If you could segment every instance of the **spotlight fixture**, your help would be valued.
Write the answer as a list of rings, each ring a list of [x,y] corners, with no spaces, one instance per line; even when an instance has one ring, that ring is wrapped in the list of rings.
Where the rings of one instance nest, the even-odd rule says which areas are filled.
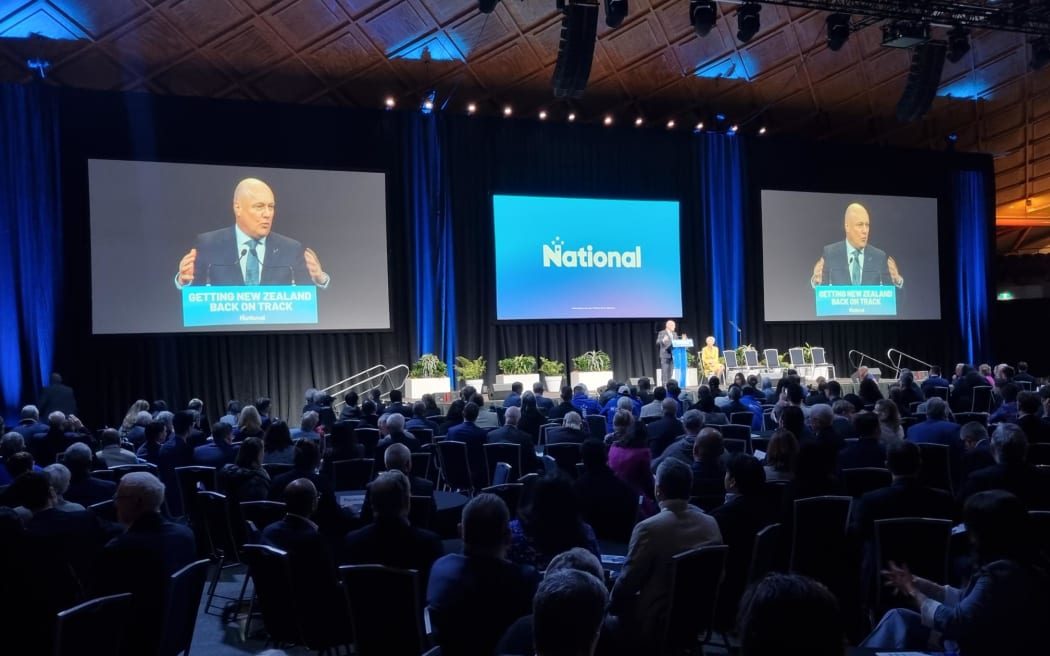
[[[604,117],[603,124],[606,126],[611,126],[613,123],[613,119],[612,115],[607,115]]]
[[[827,44],[830,50],[835,51],[839,51],[849,38],[850,32],[850,15],[841,13],[834,13],[827,16],[826,20],[827,34]]]
[[[1032,70],[1038,70],[1050,63],[1050,40],[1046,37],[1039,37],[1031,42],[1031,53],[1029,65]]]
[[[505,117],[509,117],[513,114],[513,110],[511,106],[509,105],[508,105],[503,108],[503,113]]]
[[[734,124],[729,129],[729,133],[731,134],[735,134],[739,131],[739,126]]]
[[[478,8],[481,13],[489,14],[493,12],[498,4],[500,0],[478,0]]]
[[[435,106],[436,91],[431,90],[425,95],[420,107],[420,111],[425,114],[428,114],[432,112]]]
[[[767,130],[768,129],[764,126],[763,126],[759,128],[758,133],[759,135],[763,135],[766,134]]]
[[[634,123],[636,127],[641,127],[644,123],[644,119],[640,116],[636,118]]]
[[[472,102],[467,105],[467,110],[468,114],[472,115],[476,113],[477,109],[477,107],[475,103]]]
[[[540,110],[538,116],[539,120],[546,120],[548,116],[548,114],[546,110]]]
[[[713,28],[717,19],[718,13],[716,3],[712,0],[690,0],[690,20],[696,34],[701,37],[707,36]]]
[[[704,128],[704,123],[702,122],[698,122],[694,127],[694,132],[696,133],[701,132]]]
[[[956,26],[947,32],[948,46],[946,57],[947,61],[954,63],[958,62],[970,51],[969,32],[970,31],[960,26]]]
[[[572,122],[576,120],[576,115],[574,112],[570,112],[567,117],[568,122]]]
[[[605,0],[605,20],[608,27],[613,28],[617,28],[622,24],[628,13],[628,0]]]
[[[761,5],[753,2],[747,2],[738,8],[737,13],[737,21],[738,27],[737,38],[742,43],[747,43],[758,33],[761,27],[760,19]]]
[[[394,109],[396,105],[396,101],[394,97],[390,96],[385,99],[384,103],[386,110],[390,110]]]
[[[674,119],[669,119],[666,125],[667,129],[674,129],[676,125],[676,123]]]

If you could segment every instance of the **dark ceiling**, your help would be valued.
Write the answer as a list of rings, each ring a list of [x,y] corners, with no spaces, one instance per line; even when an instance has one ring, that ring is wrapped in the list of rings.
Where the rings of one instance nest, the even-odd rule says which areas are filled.
[[[564,120],[570,106],[554,101],[550,84],[562,25],[553,0],[502,0],[492,14],[480,14],[473,0],[0,0],[0,80],[29,80],[28,59],[48,60],[47,79],[58,84],[88,88],[299,103],[379,107],[389,95],[403,108],[416,107],[429,89],[446,111],[463,112],[472,101],[480,112],[495,114],[510,104],[516,117],[530,117],[545,109],[552,120]],[[949,133],[959,136],[953,147],[995,154],[999,205],[1022,202],[1009,231],[1050,224],[1030,209],[1050,197],[1050,68],[1030,72],[1027,36],[1011,32],[974,30],[971,50],[956,64],[946,62],[938,97],[924,120],[900,124],[893,115],[909,69],[910,51],[883,47],[877,24],[858,30],[838,53],[827,48],[824,11],[763,4],[760,33],[746,45],[736,40],[736,4],[719,4],[722,15],[708,36],[697,38],[688,19],[689,0],[630,0],[630,13],[621,27],[611,31],[601,20],[590,83],[584,97],[571,106],[582,120],[598,121],[610,114],[617,125],[632,124],[640,116],[649,127],[672,120],[683,130],[720,112],[747,132],[766,126],[772,132],[813,138],[943,149]],[[1023,239],[1000,240],[1029,250],[1047,245],[1046,236],[1032,243],[1033,230]],[[52,39],[25,38],[36,33]]]

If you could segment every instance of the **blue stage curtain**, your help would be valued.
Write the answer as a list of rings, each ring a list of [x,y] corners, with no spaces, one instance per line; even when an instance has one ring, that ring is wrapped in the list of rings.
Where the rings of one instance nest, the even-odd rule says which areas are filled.
[[[989,305],[988,276],[989,249],[994,247],[990,244],[989,222],[992,218],[985,174],[978,171],[963,170],[954,174],[954,205],[956,229],[955,261],[961,264],[955,267],[958,300],[960,333],[967,362],[976,364],[989,358],[986,341],[989,331],[988,315]]]
[[[414,357],[433,352],[449,365],[450,383],[455,383],[452,365],[455,358],[455,287],[453,245],[453,227],[446,157],[443,148],[444,121],[439,114],[410,113],[405,115],[404,141],[408,218],[413,239],[415,296],[413,305],[415,314]]]
[[[17,416],[16,409],[26,398],[32,398],[51,373],[54,348],[57,301],[61,293],[62,267],[62,229],[60,165],[58,130],[58,101],[54,90],[35,85],[0,84],[0,380],[5,416]]]
[[[710,323],[717,344],[724,349],[733,349],[739,346],[738,331],[730,322],[743,327],[745,320],[745,226],[746,220],[744,208],[746,199],[744,146],[739,136],[725,134],[705,133],[697,137],[700,163],[699,193],[701,206],[704,240],[704,270],[708,279],[697,284],[708,286],[711,300]],[[702,346],[703,335],[696,335],[697,346]]]

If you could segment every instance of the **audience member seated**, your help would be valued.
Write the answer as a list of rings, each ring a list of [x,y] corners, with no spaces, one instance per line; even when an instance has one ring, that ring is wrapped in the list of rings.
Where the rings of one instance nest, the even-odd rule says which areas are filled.
[[[550,411],[555,407],[553,400],[545,396],[543,383],[539,382],[535,382],[533,385],[533,393],[536,399],[537,409],[546,416],[548,416]]]
[[[798,439],[789,431],[784,429],[777,429],[771,436],[767,449],[764,465],[764,469],[767,482],[787,482],[794,479],[799,451]]]
[[[584,471],[573,485],[576,500],[582,516],[592,527],[596,535],[603,539],[609,539],[623,529],[623,508],[638,508],[638,497],[643,494],[642,490],[636,489],[616,475],[610,468],[607,462],[607,449],[600,440],[589,439],[581,446],[581,459],[584,465]]]
[[[973,472],[995,464],[995,460],[992,454],[990,440],[987,429],[983,423],[976,421],[972,421],[960,427],[960,438],[963,443],[964,451],[962,455],[959,475],[961,480],[965,480]]]
[[[507,557],[510,561],[543,570],[553,556],[574,547],[583,547],[600,557],[600,550],[592,527],[581,519],[574,495],[571,481],[559,470],[542,475],[526,488],[525,495],[520,501],[519,518],[510,522],[511,542]]]
[[[702,414],[694,409],[683,414],[682,423],[684,434],[666,447],[658,456],[652,460],[652,470],[655,471],[663,460],[673,458],[688,463],[692,463],[693,459],[694,444],[703,426]]]
[[[546,440],[546,444],[569,443],[576,443],[580,444],[590,436],[583,427],[583,420],[579,413],[574,410],[564,414],[561,427],[550,427],[547,429]]]
[[[873,412],[862,412],[854,416],[854,426],[859,436],[857,443],[848,445],[838,453],[838,470],[846,469],[872,467],[880,468],[885,466],[886,458],[886,449],[881,440],[882,432],[880,418]]]
[[[218,473],[218,482],[219,490],[226,495],[230,509],[239,508],[240,502],[263,500],[268,498],[271,479],[263,467],[264,444],[262,440],[256,437],[249,437],[241,443],[235,462],[224,466]]]
[[[318,509],[319,492],[309,478],[297,478],[284,487],[282,498],[286,506],[286,514],[282,519],[267,526],[261,531],[260,542],[288,552],[293,575],[296,581],[323,589],[336,587],[337,573],[335,562],[329,543],[322,535],[313,519]]]
[[[503,426],[487,434],[486,443],[490,444],[501,443],[517,444],[521,447],[522,471],[512,473],[518,477],[531,472],[538,471],[542,468],[542,462],[536,455],[535,443],[532,436],[518,428],[518,424],[521,417],[521,409],[516,406],[506,408]]]
[[[13,431],[22,435],[27,444],[37,435],[42,435],[48,432],[49,428],[48,424],[41,422],[38,408],[34,405],[26,405],[21,410],[21,418],[19,423],[12,428]]]
[[[855,406],[850,402],[844,399],[840,398],[831,403],[834,415],[832,423],[832,427],[841,439],[848,439],[858,437],[853,426],[853,417],[856,411]]]
[[[54,509],[61,511],[79,511],[86,510],[84,506],[80,504],[67,501],[64,496],[69,486],[71,477],[69,469],[64,465],[60,463],[53,463],[42,470],[48,475],[51,485],[55,492],[56,498],[55,497]]]
[[[359,400],[358,392],[350,391],[344,397],[344,405],[339,416],[339,421],[356,420],[360,418],[361,410],[358,404]]]
[[[927,650],[932,640],[943,644],[934,648],[972,656],[1038,653],[1046,648],[1044,623],[1050,606],[1047,602],[1047,579],[1045,570],[1039,565],[1024,504],[1009,492],[996,490],[976,493],[965,504],[964,519],[974,552],[977,569],[965,589],[952,588],[912,575],[904,564],[891,563],[884,573],[888,584],[907,598],[916,610],[898,608],[888,612],[864,642],[863,647],[881,650]]]
[[[26,451],[21,451],[11,455],[6,459],[5,464],[8,474],[12,477],[12,481],[18,478],[21,474],[31,471],[44,471],[35,466],[32,454]],[[11,488],[13,483],[0,486],[0,506],[14,508],[21,506],[21,501],[13,497]]]
[[[657,469],[655,491],[661,509],[659,513],[637,524],[632,534],[625,562],[612,590],[610,611],[637,631],[642,640],[657,643],[661,639],[669,607],[673,583],[671,557],[686,550],[711,544],[721,544],[722,537],[716,521],[698,508],[688,503],[692,482],[692,473],[688,465],[675,458],[668,458]]]
[[[988,423],[1011,422],[1016,422],[1019,414],[1018,401],[1019,388],[1014,383],[1007,383],[998,388],[1002,398],[1002,403],[988,418]]]
[[[499,426],[499,419],[494,405],[487,405],[482,395],[478,393],[474,393],[470,398],[470,402],[475,403],[479,409],[479,414],[474,424],[483,429],[493,429]]]
[[[816,496],[841,494],[842,489],[834,473],[834,465],[829,469],[826,450],[813,441],[804,441],[800,445],[794,478],[785,486],[783,493],[783,501],[781,521],[789,532],[793,526],[794,500]]]
[[[359,418],[359,427],[367,427],[376,428],[378,423],[379,411],[381,404],[377,404],[374,400],[368,399],[361,403],[361,412]]]
[[[293,441],[299,439],[304,438],[316,440],[320,440],[320,435],[317,431],[317,427],[319,423],[319,416],[317,412],[312,410],[303,413],[299,428],[291,432],[290,437]]]
[[[961,375],[954,383],[950,396],[951,408],[957,412],[967,412],[971,410],[973,389],[977,387],[991,386],[992,384],[973,367],[969,365],[963,365]]]
[[[728,458],[724,483],[726,494],[726,502],[709,513],[717,522],[724,543],[728,545],[729,551],[725,567],[725,574],[719,594],[717,614],[719,626],[732,630],[737,609],[747,581],[748,570],[752,557],[755,535],[769,524],[774,522],[778,508],[771,508],[764,491],[765,475],[761,463],[751,455],[737,453]]]
[[[488,486],[488,475],[483,446],[488,438],[485,430],[476,424],[480,409],[478,405],[473,401],[464,405],[462,422],[448,430],[447,440],[466,443],[468,459],[474,487],[479,489]]]
[[[407,447],[410,452],[418,452],[421,447],[420,440],[405,430],[405,425],[406,421],[404,416],[398,413],[392,413],[387,415],[386,428],[387,434],[378,443],[376,448],[377,458],[381,458],[386,449],[392,444],[401,444]]]
[[[527,433],[532,437],[534,442],[538,441],[539,437],[540,426],[547,422],[547,418],[538,410],[535,394],[530,391],[527,391],[522,394],[521,401],[521,417],[519,421],[518,428]]]
[[[166,424],[151,419],[144,430],[143,437],[143,442],[136,452],[136,456],[140,459],[159,467],[160,463],[160,449],[167,439]]]
[[[324,455],[326,461],[348,460],[365,457],[365,447],[358,442],[353,424],[340,422],[334,426],[327,442],[327,449]],[[319,441],[308,438],[317,443],[320,449]]]
[[[496,653],[505,656],[592,656],[626,655],[632,652],[624,642],[623,631],[616,619],[606,614],[607,590],[603,582],[604,572],[598,559],[584,549],[574,548],[555,557],[548,567],[534,599],[533,614],[520,618],[509,627],[496,649]]]
[[[662,413],[658,419],[647,424],[646,429],[651,458],[657,458],[677,439],[685,433],[682,422],[678,419],[677,412],[678,407],[676,400],[664,398],[660,403]],[[701,420],[701,427],[705,424],[705,415],[721,414],[712,412],[706,413],[698,409]]]
[[[834,414],[831,407],[826,404],[818,404],[809,408],[809,414],[806,420],[811,436],[802,438],[806,441],[812,441],[821,447],[824,451],[829,463],[829,467],[833,469],[836,461],[837,455],[845,445],[844,439],[832,428]],[[785,408],[782,417],[785,421],[784,427],[794,423],[796,414],[801,408],[795,409],[793,405]]]
[[[160,477],[167,489],[178,490],[178,480],[174,470],[180,467],[193,465],[193,452],[194,448],[188,441],[193,429],[193,415],[183,410],[171,416],[171,436],[161,446],[158,454]],[[182,515],[181,495],[175,494],[168,497],[168,507],[175,516]]]
[[[723,439],[719,429],[708,427],[702,430],[693,444],[692,461],[691,466],[693,485],[692,494],[721,494],[724,489],[725,463],[725,452]]]
[[[921,386],[921,391],[927,399],[931,396],[931,391],[938,387],[949,388],[951,383],[941,376],[941,367],[935,365],[930,368],[929,375],[923,382]]]
[[[133,594],[132,609],[126,625],[128,631],[122,649],[122,654],[140,654],[157,653],[162,626],[166,613],[178,611],[166,607],[170,576],[196,559],[196,543],[193,533],[188,527],[165,520],[161,515],[166,489],[157,477],[147,472],[133,472],[122,476],[115,499],[115,508],[118,521],[126,527],[126,532],[110,540],[101,554],[92,591],[98,596],[129,592]]]
[[[1018,497],[1028,510],[1050,510],[1050,481],[1046,475],[1034,466],[1026,462],[1027,439],[1022,429],[1014,424],[1000,424],[995,430],[991,439],[992,453],[996,464],[977,470],[968,476],[959,493],[959,500],[963,502],[975,493],[990,490],[1005,490]]]
[[[586,386],[579,384],[573,387],[572,403],[576,411],[585,415],[590,414],[601,414],[601,407],[597,401],[593,399],[588,395]]]
[[[408,520],[411,498],[410,482],[404,473],[395,470],[383,472],[369,484],[368,490],[373,519],[371,524],[346,534],[339,559],[342,564],[378,564],[401,569],[414,569],[418,571],[422,591],[425,587],[433,563],[445,553],[438,534],[411,526]]]
[[[603,413],[606,420],[606,424],[607,436],[616,431],[615,418],[619,412],[624,411],[628,413],[633,419],[632,406],[632,399],[628,396],[620,396],[611,400],[609,406]]]
[[[874,411],[880,423],[881,429],[881,441],[884,446],[905,439],[905,432],[901,425],[900,420],[901,414],[897,404],[893,401],[889,399],[883,399],[875,403]]]
[[[71,444],[78,442],[83,442],[90,445],[93,441],[79,419],[73,415],[67,416],[59,410],[48,414],[48,432],[42,435],[37,435],[27,441],[27,448],[33,454],[35,462],[42,467],[52,463],[56,461],[57,454],[62,452]]]
[[[1038,393],[1030,391],[1018,393],[1017,400],[1018,417],[1014,422],[1020,426],[1025,433],[1029,443],[1050,443],[1050,422],[1041,416],[1042,409]]]
[[[63,462],[70,472],[70,483],[64,495],[65,500],[82,505],[86,508],[94,504],[112,499],[117,489],[116,483],[96,478],[91,475],[92,467],[92,454],[90,448],[81,443],[74,443],[66,449]]]
[[[663,412],[663,402],[667,397],[665,386],[657,386],[653,391],[653,399],[642,407],[639,414],[640,418],[653,417],[660,417]]]
[[[507,397],[503,401],[502,407],[506,408],[515,407],[520,407],[521,403],[521,396],[524,388],[521,382],[516,381],[511,384],[511,390]]]
[[[128,450],[122,448],[122,442],[119,433],[116,429],[108,428],[102,431],[100,441],[102,449],[95,453],[95,457],[108,468],[129,464],[137,464],[139,461],[135,454]]]
[[[802,407],[793,404],[789,404],[781,408],[776,418],[778,428],[786,429],[792,432],[800,442],[800,445],[808,440],[813,440],[814,436],[807,422],[805,412]],[[824,442],[829,443],[830,439],[826,437]]]
[[[718,408],[715,403],[715,399],[709,387],[705,386],[701,386],[698,390],[698,397],[694,409],[699,410],[702,414],[705,425],[722,425],[730,423],[727,415]]]
[[[961,457],[963,448],[959,435],[959,425],[953,421],[948,420],[948,405],[942,400],[935,397],[926,402],[926,420],[915,424],[910,427],[908,433],[908,440],[914,443],[928,443],[945,445],[949,447],[953,471],[957,471],[957,466]]]
[[[405,417],[411,416],[411,409],[403,403],[403,394],[401,390],[397,389],[392,389],[389,394],[389,398],[390,402],[385,409],[385,414],[399,414]]]
[[[237,441],[242,441],[249,437],[255,437],[262,438],[264,434],[263,419],[261,414],[255,405],[245,405],[241,411],[234,432]]]
[[[789,654],[804,654],[808,656],[843,656],[844,642],[842,618],[836,598],[823,584],[801,575],[771,573],[750,588],[741,603],[738,619],[740,646],[740,656],[783,656]]]
[[[16,432],[12,431],[5,434],[0,439],[0,486],[5,486],[10,484],[14,478],[9,472],[5,464],[8,459],[17,453],[25,452],[25,440],[23,436]]]
[[[232,426],[223,422],[216,422],[212,427],[212,442],[195,448],[193,454],[194,465],[215,467],[216,471],[235,461],[238,447],[232,444],[233,437]]]
[[[330,478],[320,476],[317,471],[321,458],[318,444],[313,440],[304,438],[296,441],[292,470],[281,474],[273,478],[270,484],[269,499],[275,501],[285,501],[284,494],[287,486],[293,481],[304,478],[310,480],[318,493],[318,505],[313,517],[322,533],[328,538],[341,538],[346,532],[349,523],[353,518],[352,511],[340,507],[335,496]]]
[[[567,413],[576,411],[575,407],[572,403],[573,393],[572,388],[568,386],[563,386],[560,391],[560,403],[556,405],[548,412],[547,416],[548,420],[562,420]]]
[[[438,424],[428,419],[427,411],[427,407],[422,401],[417,401],[412,406],[412,418],[407,421],[405,425],[405,430],[416,429],[422,429],[434,431],[435,435],[438,429]]]
[[[425,415],[429,418],[434,417],[441,417],[443,413],[438,405],[434,395],[429,393],[422,395],[421,400],[423,402],[426,409]]]
[[[272,421],[265,431],[263,439],[264,447],[264,457],[263,462],[267,464],[292,464],[294,457],[294,447],[289,427],[283,420]]]
[[[439,425],[438,431],[435,434],[435,436],[447,436],[449,430],[463,422],[463,413],[466,403],[462,399],[457,399],[450,404],[444,420]]]
[[[645,495],[651,498],[653,493],[653,486],[650,449],[647,445],[647,435],[644,424],[635,420],[627,409],[617,411],[614,431],[606,441],[610,446],[608,452],[608,466],[619,478],[627,483],[640,495]]]
[[[433,564],[427,588],[427,603],[432,609],[437,643],[443,656],[467,656],[492,653],[501,636],[516,619],[529,613],[540,578],[536,568],[506,561],[506,553],[510,543],[509,513],[505,502],[495,495],[483,493],[470,500],[463,509],[461,525],[463,553],[444,555]]]

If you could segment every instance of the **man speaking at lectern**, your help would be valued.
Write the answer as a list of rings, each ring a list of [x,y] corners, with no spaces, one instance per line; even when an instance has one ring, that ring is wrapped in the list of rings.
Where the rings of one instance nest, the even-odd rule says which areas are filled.
[[[811,278],[811,286],[830,285],[877,285],[903,287],[904,281],[899,272],[896,261],[882,250],[868,244],[870,224],[869,214],[864,206],[858,203],[851,203],[847,208],[845,214],[845,240],[829,244],[824,247],[822,256],[815,264]]]
[[[322,268],[316,253],[295,240],[271,231],[275,213],[275,198],[272,189],[263,181],[253,178],[247,178],[238,182],[233,199],[234,225],[198,235],[195,246],[181,259],[175,281],[177,287],[181,288],[187,285],[268,285],[313,284],[326,289],[332,280]]]
[[[665,325],[665,329],[658,333],[657,343],[662,375],[662,379],[661,384],[666,386],[667,382],[672,379],[674,367],[673,365],[672,344],[673,340],[679,339],[675,331],[676,325],[674,320],[668,320]]]

